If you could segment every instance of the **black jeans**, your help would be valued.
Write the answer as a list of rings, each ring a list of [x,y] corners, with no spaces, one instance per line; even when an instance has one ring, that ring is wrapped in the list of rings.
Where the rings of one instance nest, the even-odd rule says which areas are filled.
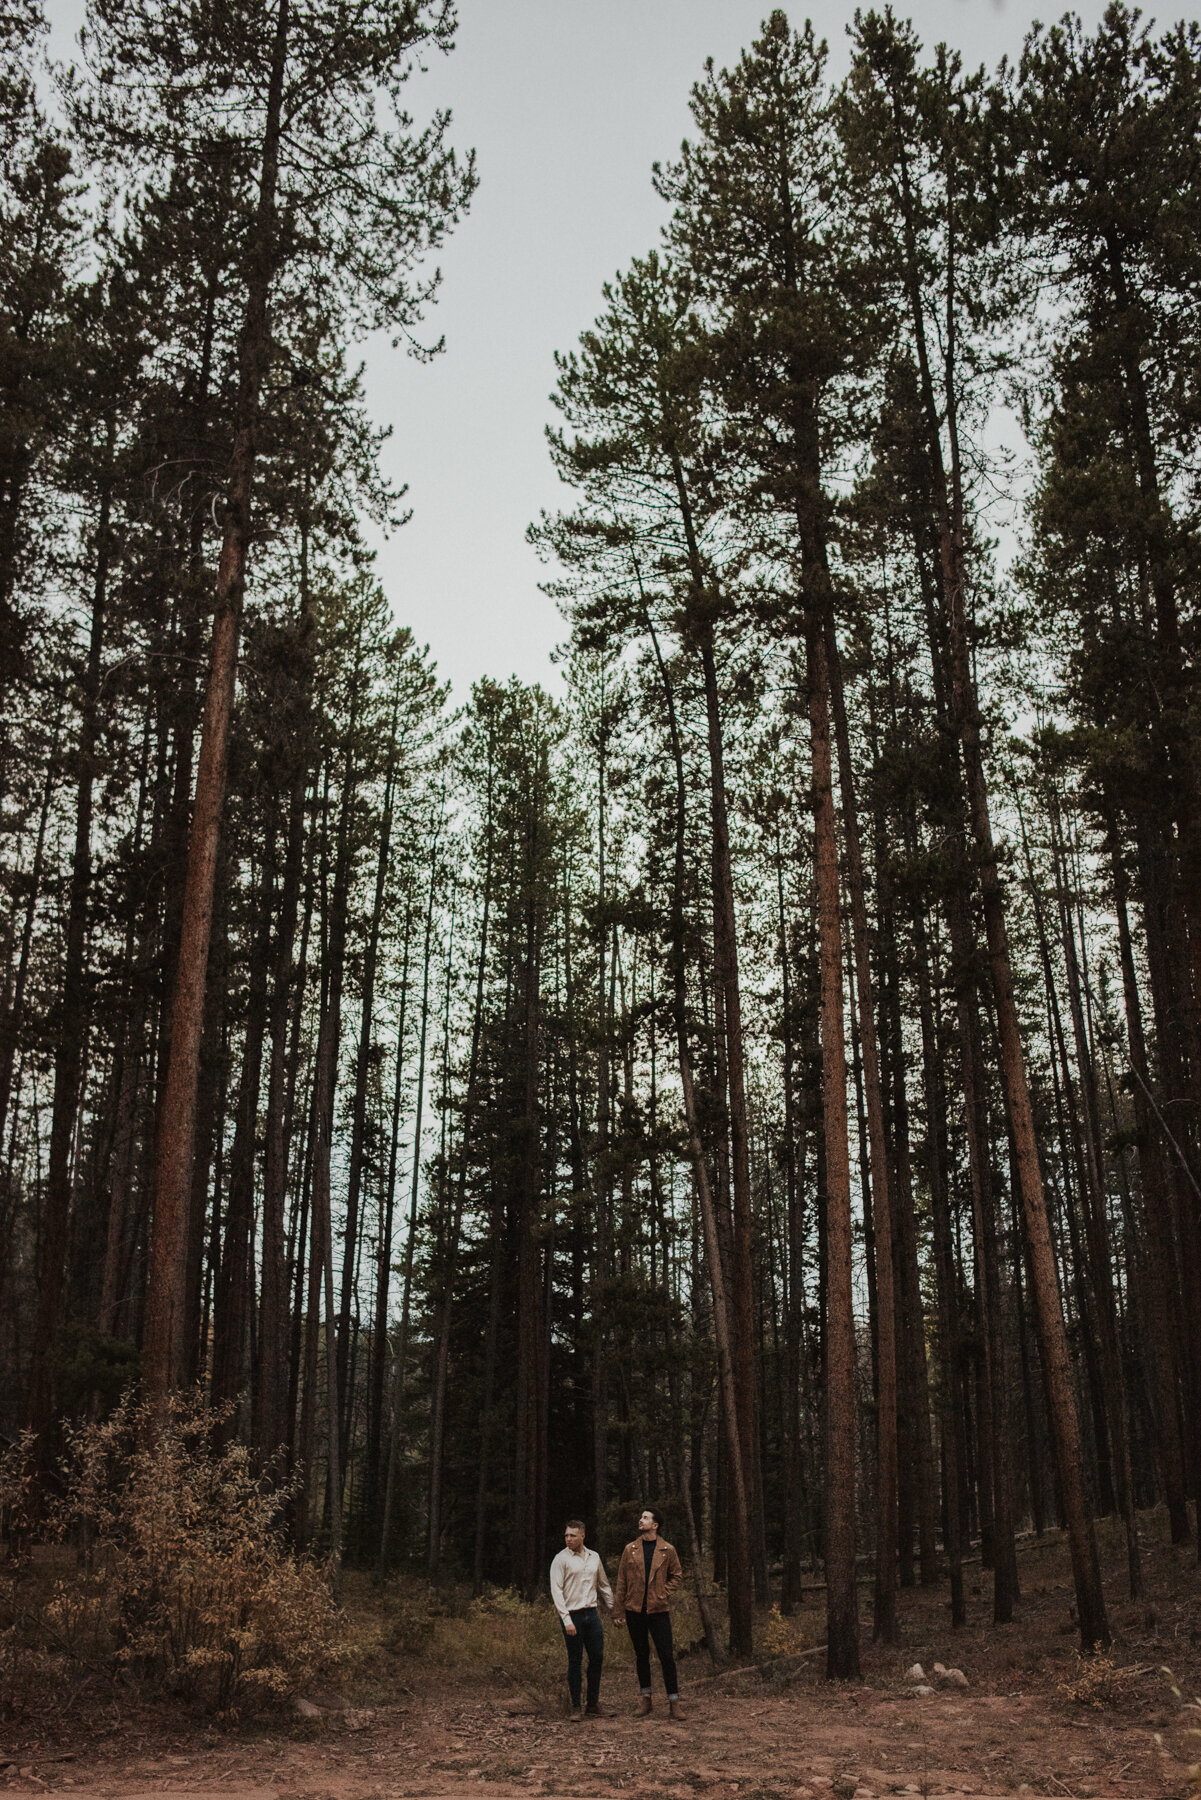
[[[572,1706],[579,1706],[581,1699],[581,1671],[584,1652],[587,1651],[587,1705],[594,1708],[598,1700],[604,1653],[604,1628],[596,1607],[570,1611],[570,1617],[577,1630],[573,1636],[563,1631],[568,1657],[568,1684]]]
[[[625,1617],[635,1652],[637,1673],[640,1689],[645,1694],[650,1694],[652,1689],[649,1642],[653,1640],[660,1664],[668,1698],[678,1698],[677,1672],[674,1657],[671,1619],[669,1613],[655,1613],[629,1612]]]

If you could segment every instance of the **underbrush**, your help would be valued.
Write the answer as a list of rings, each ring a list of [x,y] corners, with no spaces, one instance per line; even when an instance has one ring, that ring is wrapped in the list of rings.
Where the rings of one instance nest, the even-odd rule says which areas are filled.
[[[1087,1656],[1076,1653],[1075,1670],[1068,1680],[1057,1684],[1060,1694],[1077,1704],[1096,1710],[1118,1707],[1130,1696],[1137,1672],[1116,1662],[1112,1657],[1099,1652]]]
[[[145,1411],[126,1399],[105,1422],[77,1427],[69,1437],[59,1497],[39,1522],[38,1541],[11,1557],[0,1612],[0,1682],[10,1709],[22,1709],[57,1688],[65,1695],[96,1679],[120,1680],[181,1697],[223,1715],[252,1710],[338,1662],[348,1654],[349,1636],[323,1570],[292,1555],[281,1529],[291,1490],[266,1483],[254,1470],[244,1446],[221,1442],[225,1416],[190,1397],[177,1399],[153,1428]],[[0,1504],[13,1519],[28,1501],[28,1445],[18,1443],[0,1471]]]
[[[758,1658],[766,1664],[799,1656],[812,1647],[816,1641],[813,1613],[783,1615],[779,1605],[773,1605],[763,1618],[757,1636]]]
[[[467,1584],[445,1584],[433,1590],[416,1577],[401,1575],[390,1581],[384,1593],[348,1591],[348,1605],[378,1619],[378,1646],[388,1665],[407,1682],[420,1682],[425,1671],[435,1671],[440,1682],[448,1672],[481,1674],[544,1697],[558,1693],[565,1671],[564,1640],[554,1607],[544,1595],[527,1604],[514,1589],[490,1587],[474,1599]],[[699,1669],[701,1628],[694,1595],[684,1592],[673,1603],[673,1633],[678,1658]],[[610,1626],[605,1616],[605,1669],[633,1668],[633,1652],[627,1631]]]
[[[1177,1723],[1180,1744],[1175,1754],[1187,1764],[1187,1775],[1190,1787],[1196,1794],[1201,1794],[1201,1760],[1191,1760],[1201,1748],[1201,1697],[1186,1698],[1176,1683],[1171,1670],[1165,1667],[1161,1672],[1167,1678],[1172,1695],[1179,1708]],[[1163,1742],[1157,1733],[1157,1741]]]
[[[544,1687],[558,1663],[564,1660],[563,1637],[556,1612],[547,1598],[540,1597],[528,1605],[513,1589],[487,1589],[461,1612],[437,1619],[428,1655],[431,1662],[446,1670],[467,1666],[499,1672],[507,1679],[520,1685]],[[606,1633],[606,1654],[612,1642],[612,1634]]]

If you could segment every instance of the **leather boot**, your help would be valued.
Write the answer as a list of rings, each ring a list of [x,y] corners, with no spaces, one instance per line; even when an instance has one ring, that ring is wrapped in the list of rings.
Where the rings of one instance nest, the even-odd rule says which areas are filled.
[[[643,1717],[650,1715],[653,1709],[652,1697],[645,1694],[640,1695],[636,1712],[636,1716]]]
[[[670,1717],[674,1720],[683,1720],[687,1718],[687,1714],[683,1707],[682,1702],[677,1698],[669,1700],[669,1705]]]

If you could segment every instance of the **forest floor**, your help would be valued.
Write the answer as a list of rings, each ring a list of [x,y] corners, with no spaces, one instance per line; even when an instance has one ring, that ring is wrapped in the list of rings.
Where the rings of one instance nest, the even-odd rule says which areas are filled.
[[[820,1642],[824,1597],[816,1590],[796,1619],[761,1621],[773,1660],[715,1675],[702,1649],[685,1647],[680,1670],[688,1720],[671,1723],[660,1690],[651,1718],[635,1718],[636,1689],[626,1633],[608,1633],[603,1701],[612,1715],[576,1723],[567,1717],[561,1641],[549,1609],[487,1618],[444,1611],[414,1627],[415,1589],[349,1592],[359,1649],[334,1686],[308,1688],[308,1718],[289,1710],[216,1724],[175,1704],[85,1687],[73,1697],[34,1695],[0,1730],[0,1784],[32,1794],[230,1800],[388,1800],[392,1796],[517,1800],[525,1796],[687,1800],[881,1800],[885,1795],[1117,1797],[1157,1800],[1194,1793],[1187,1766],[1201,1757],[1201,1741],[1187,1734],[1201,1719],[1174,1697],[1168,1667],[1186,1702],[1201,1691],[1201,1578],[1194,1551],[1152,1542],[1144,1557],[1146,1597],[1136,1603],[1120,1598],[1118,1544],[1106,1533],[1105,1558],[1114,1646],[1108,1658],[1084,1663],[1076,1651],[1065,1548],[1054,1536],[1025,1548],[1020,1559],[1024,1597],[1013,1625],[990,1625],[990,1579],[969,1566],[969,1625],[952,1634],[944,1588],[901,1592],[901,1648],[870,1644],[869,1590],[864,1590],[863,1682],[831,1685],[822,1680],[823,1657],[797,1649]],[[931,1672],[935,1660],[963,1670],[969,1685],[915,1696],[906,1674],[915,1661]],[[676,1638],[687,1647],[688,1609],[681,1609]]]

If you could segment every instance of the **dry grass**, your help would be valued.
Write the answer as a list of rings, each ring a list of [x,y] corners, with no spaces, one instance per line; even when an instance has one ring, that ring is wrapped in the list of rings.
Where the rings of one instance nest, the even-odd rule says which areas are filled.
[[[390,1580],[382,1591],[366,1577],[350,1578],[345,1600],[363,1656],[359,1666],[375,1686],[388,1674],[417,1689],[443,1685],[446,1675],[486,1675],[491,1684],[505,1683],[515,1696],[557,1694],[564,1668],[563,1638],[555,1610],[545,1595],[528,1605],[514,1590],[490,1587],[474,1600],[466,1584],[443,1584],[435,1588],[413,1576],[403,1574]],[[673,1633],[679,1650],[700,1645],[701,1625],[694,1595],[686,1592],[673,1605]],[[626,1631],[606,1625],[605,1659],[607,1668],[633,1667],[633,1651]]]

